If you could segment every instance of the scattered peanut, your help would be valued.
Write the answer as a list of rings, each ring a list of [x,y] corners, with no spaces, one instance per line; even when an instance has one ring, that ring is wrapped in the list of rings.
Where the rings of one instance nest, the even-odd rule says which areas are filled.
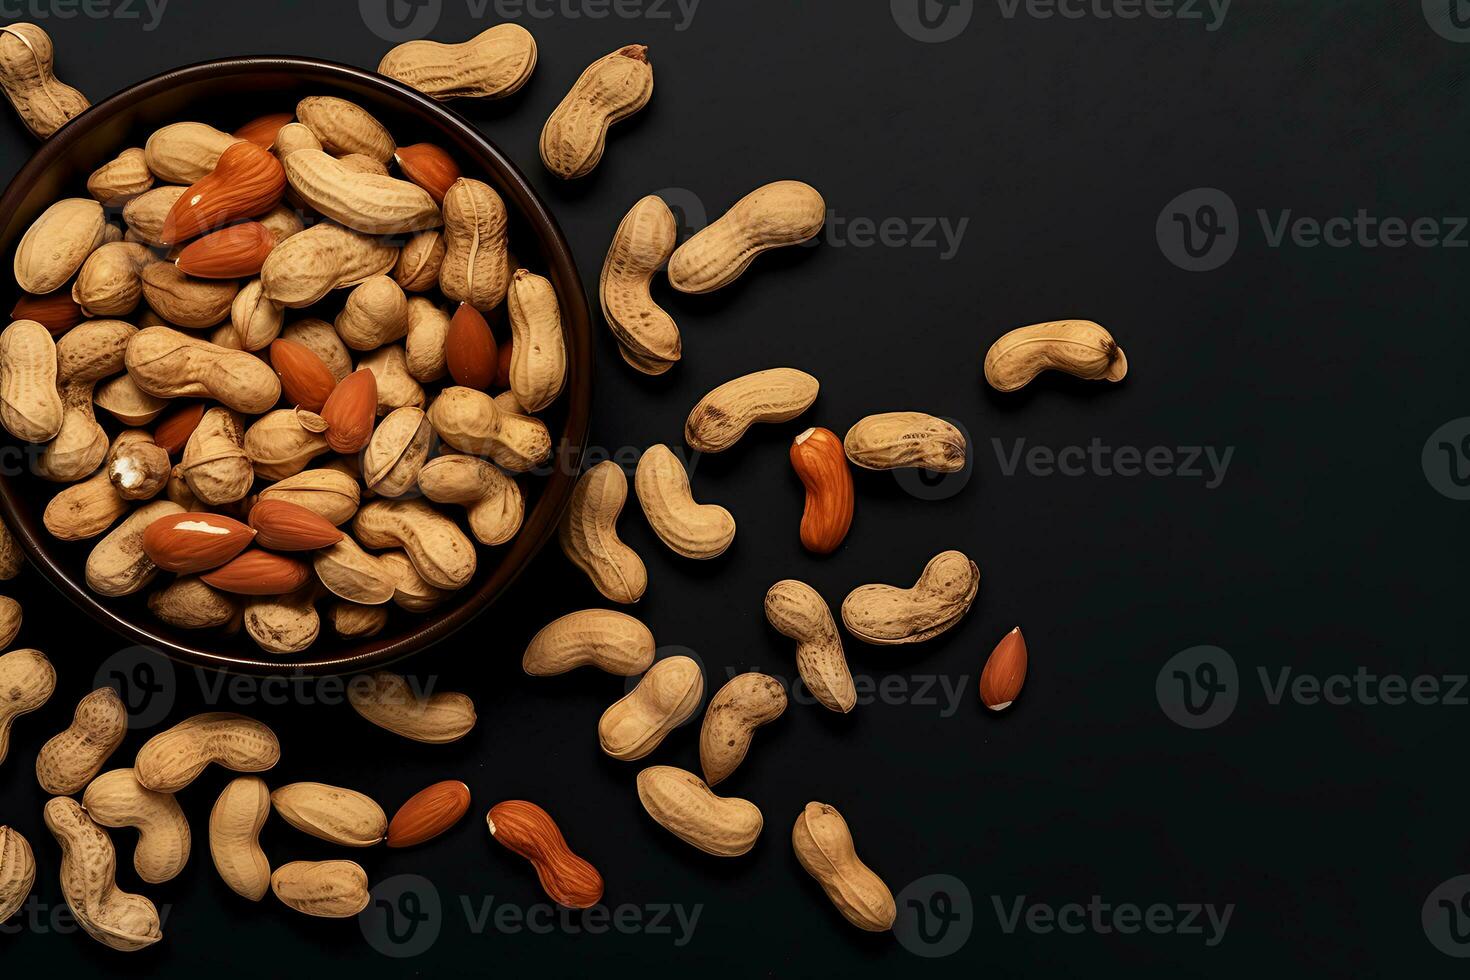
[[[753,847],[763,827],[763,816],[755,805],[744,799],[719,797],[697,776],[684,770],[667,766],[653,766],[641,771],[637,778],[638,795],[644,808],[655,821],[683,840],[700,850],[719,857],[736,857],[748,853]]]
[[[267,858],[259,844],[258,837],[271,809],[270,795],[265,783],[258,777],[248,776],[235,778],[225,788],[212,808],[209,824],[209,841],[213,862],[222,880],[236,893],[253,901],[259,901],[270,887],[271,869]]]
[[[154,904],[142,896],[121,891],[116,884],[116,854],[110,838],[86,813],[80,804],[68,797],[54,797],[45,805],[44,816],[46,825],[62,849],[60,876],[62,894],[72,915],[87,933],[100,942],[122,952],[138,951],[162,939],[160,920]]]
[[[537,61],[536,43],[531,34],[519,25],[506,23],[494,26],[464,42],[449,44],[426,40],[408,41],[388,51],[378,66],[379,73],[396,79],[437,99],[443,100],[457,97],[502,98],[519,90],[531,76]]]
[[[601,747],[608,756],[624,761],[634,761],[651,753],[673,729],[687,721],[698,709],[704,695],[704,678],[701,666],[689,657],[677,655],[655,662],[632,691],[606,710],[599,721],[598,732]]]
[[[612,460],[605,460],[584,473],[578,481],[560,528],[560,544],[567,557],[585,573],[599,592],[612,601],[630,604],[642,598],[647,586],[647,573],[642,559],[617,537],[616,524],[627,497],[627,479],[621,468]]]
[[[848,826],[837,809],[825,803],[809,802],[797,819],[792,834],[793,848],[802,867],[817,880],[844,918],[861,929],[883,933],[892,927],[896,917],[896,904],[886,884],[857,857]]]
[[[772,627],[784,635],[797,640],[796,663],[803,682],[818,701],[826,708],[843,713],[850,712],[856,704],[856,690],[845,656],[840,636],[827,604],[815,589],[803,582],[788,579],[777,582],[768,591],[765,598],[765,614]]]
[[[795,180],[782,180],[762,186],[741,199],[724,215],[681,245],[669,259],[668,272],[670,284],[683,293],[708,293],[731,283],[747,269],[756,256],[773,248],[802,243],[814,237],[825,222],[826,206],[822,196],[810,185]]]
[[[271,801],[277,813],[289,824],[296,829],[326,841],[348,847],[370,847],[382,841],[387,837],[388,820],[382,808],[367,796],[351,790],[314,782],[299,782],[280,787],[271,793]]]
[[[787,695],[780,682],[771,676],[755,672],[747,672],[732,678],[710,700],[700,732],[700,760],[706,782],[712,788],[730,775],[745,758],[756,728],[771,722],[784,713],[787,705]]]
[[[1128,366],[1126,357],[1109,332],[1097,323],[1084,320],[1064,320],[1037,324],[1015,329],[1003,335],[988,349],[984,364],[985,377],[993,388],[1000,392],[1018,391],[1045,370],[1058,370],[1082,379],[1120,381],[1126,376]]]
[[[79,91],[55,78],[53,63],[53,46],[49,35],[39,26],[28,23],[16,23],[0,28],[0,83],[16,111],[33,134],[44,139],[91,106],[89,102]]]
[[[844,624],[853,635],[866,642],[881,645],[919,642],[933,638],[954,626],[968,611],[978,592],[980,581],[979,567],[959,551],[946,551],[934,557],[925,567],[917,583],[909,589],[879,584],[864,585],[853,590],[843,602],[841,611]]]
[[[605,149],[609,126],[634,114],[647,104],[653,94],[653,70],[648,60],[646,45],[627,45],[592,63],[582,74],[545,123],[540,140],[541,159],[550,172],[564,179],[579,178],[591,172],[599,164]]]
[[[145,788],[164,793],[173,793],[188,786],[211,762],[239,772],[258,772],[272,768],[280,759],[280,746],[275,734],[264,724],[240,714],[216,712],[196,715],[151,738],[138,752],[134,768],[137,779]]]
[[[648,670],[654,662],[655,644],[653,635],[643,623],[621,612],[602,609],[588,609],[564,615],[541,629],[530,641],[523,656],[522,665],[527,675],[546,676],[561,674],[584,665],[591,665],[614,675],[634,676]]]
[[[785,422],[801,414],[815,401],[819,390],[817,378],[793,368],[773,368],[746,375],[722,384],[707,394],[692,410],[685,424],[685,439],[690,446],[704,452],[718,452],[730,448],[740,439],[752,424],[759,422]]]
[[[652,279],[674,251],[678,230],[673,214],[661,198],[650,195],[639,200],[622,220],[615,233],[602,268],[599,293],[603,313],[629,364],[646,373],[663,374],[681,357],[682,346],[678,327],[670,315],[654,302],[649,288]]]
[[[699,504],[693,499],[688,476],[683,465],[667,446],[659,443],[645,451],[639,461],[635,476],[635,488],[647,520],[658,536],[671,550],[685,557],[700,559],[714,558],[724,553],[733,541],[736,530],[735,520],[724,507],[712,504]]]
[[[350,918],[362,911],[370,900],[367,876],[361,867],[352,861],[335,860],[318,862],[300,861],[288,863],[275,870],[270,879],[271,889],[284,904],[307,915],[328,918]]]
[[[134,855],[134,867],[141,880],[155,884],[171,880],[179,874],[187,863],[191,849],[191,830],[182,809],[173,795],[149,790],[138,782],[132,769],[116,769],[100,775],[86,787],[82,802],[89,816],[102,827],[135,827],[139,835]]]
[[[966,462],[966,439],[958,428],[943,419],[917,412],[892,412],[865,417],[850,428],[843,441],[846,456],[854,465],[871,470],[886,470],[908,467],[915,467],[937,472],[950,473],[962,470]]]
[[[127,732],[127,709],[112,687],[103,687],[82,698],[75,711],[71,725],[45,743],[37,755],[35,767],[39,785],[51,796],[68,796],[81,792],[101,770],[106,761],[121,744]]]
[[[437,744],[457,741],[469,733],[477,720],[473,702],[463,694],[447,692],[420,695],[403,676],[381,671],[355,680],[349,687],[349,701],[358,714],[375,725],[415,741]]]

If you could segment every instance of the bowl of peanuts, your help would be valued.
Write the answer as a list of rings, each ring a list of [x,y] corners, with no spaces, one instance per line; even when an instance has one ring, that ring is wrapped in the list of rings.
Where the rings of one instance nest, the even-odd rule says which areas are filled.
[[[592,362],[588,303],[572,255],[554,218],[516,167],[469,122],[433,98],[369,70],[296,57],[247,57],[189,66],[139,83],[86,110],[47,138],[0,198],[0,241],[13,261],[9,323],[0,338],[0,511],[33,564],[72,601],[118,634],[189,664],[249,673],[337,673],[371,668],[416,652],[462,627],[501,596],[555,532],[581,463],[590,410]]]

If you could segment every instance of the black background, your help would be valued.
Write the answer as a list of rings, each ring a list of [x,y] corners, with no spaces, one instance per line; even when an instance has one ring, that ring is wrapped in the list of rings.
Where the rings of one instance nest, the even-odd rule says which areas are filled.
[[[1462,250],[1269,245],[1255,213],[1449,219],[1466,213],[1465,67],[1470,48],[1435,34],[1417,2],[1235,3],[1217,32],[1198,20],[1035,17],[976,0],[969,27],[945,44],[910,38],[883,2],[701,2],[691,20],[589,16],[597,6],[558,0],[549,17],[518,15],[540,43],[532,82],[504,104],[454,103],[518,161],[563,223],[591,295],[612,228],[641,194],[683,187],[714,217],[755,185],[790,176],[816,184],[838,219],[968,222],[959,249],[862,243],[833,221],[819,246],[762,257],[737,285],[705,299],[658,293],[683,328],[686,360],[664,380],[634,375],[601,329],[591,453],[630,462],[651,442],[679,444],[686,411],[709,387],[747,371],[789,363],[821,378],[822,396],[801,421],[756,429],[731,452],[694,461],[695,494],[731,508],[740,532],[726,557],[697,567],[664,550],[631,504],[620,529],[648,562],[652,585],[638,610],[662,644],[695,650],[713,691],[737,668],[795,677],[790,644],[764,624],[760,597],[778,577],[810,580],[834,606],[860,582],[910,583],[933,553],[959,547],[982,567],[980,599],[959,628],[921,647],[846,646],[859,682],[896,685],[844,718],[802,702],[757,735],[750,757],[721,791],[757,802],[767,829],[747,858],[709,859],[652,824],[632,791],[638,768],[601,755],[594,725],[624,683],[609,676],[524,677],[518,656],[541,624],[598,598],[552,546],[505,601],[464,632],[398,669],[476,698],[481,720],[472,737],[446,748],[408,744],[359,720],[331,691],[311,685],[244,709],[277,727],[286,752],[270,783],[316,778],[366,791],[391,811],[422,784],[462,778],[475,794],[471,813],[452,833],[418,850],[344,854],[271,821],[264,842],[272,860],[353,856],[377,883],[404,873],[427,877],[443,904],[438,941],[416,958],[393,960],[374,949],[357,923],[305,919],[268,897],[257,907],[230,893],[209,865],[206,814],[228,774],[212,769],[181,797],[195,827],[195,857],[175,882],[142,889],[130,869],[131,833],[119,832],[121,883],[168,907],[164,942],[128,957],[47,923],[0,930],[5,974],[96,969],[159,976],[563,974],[638,968],[746,975],[983,970],[992,975],[1076,975],[1113,967],[1175,977],[1279,972],[1445,974],[1457,966],[1426,939],[1420,908],[1438,884],[1468,870],[1456,705],[1272,704],[1257,674],[1463,674],[1463,504],[1435,492],[1419,459],[1431,431],[1466,412]],[[54,35],[60,74],[95,99],[176,65],[230,55],[300,53],[372,68],[390,44],[367,29],[354,2],[170,0],[154,31],[142,19],[59,17],[70,5],[5,8]],[[796,541],[802,491],[784,456],[791,436],[810,423],[843,431],[863,414],[900,408],[954,417],[971,433],[975,470],[959,494],[923,501],[883,474],[861,474],[854,531],[836,556],[814,560]],[[699,907],[694,935],[473,930],[461,902],[527,907],[546,902],[528,865],[489,840],[481,818],[494,801],[518,796],[541,802],[607,878],[607,905]],[[812,798],[840,807],[866,860],[895,890],[933,873],[962,880],[970,938],[956,954],[926,963],[891,936],[866,936],[843,922],[791,855],[791,821]],[[42,913],[64,914],[30,761],[119,646],[30,574],[6,586],[27,608],[20,644],[45,648],[62,676],[51,704],[19,722],[0,780],[1,816],[35,845]],[[648,109],[613,130],[606,159],[588,180],[562,187],[540,167],[535,145],[542,122],[586,63],[630,42],[648,43],[658,86]],[[1001,398],[979,376],[986,346],[1007,328],[1067,316],[1107,324],[1129,354],[1131,374],[1117,387],[1049,378]],[[1226,936],[1005,931],[995,905],[1085,902],[1234,905]],[[1218,489],[1199,478],[1005,473],[997,454],[1025,445],[1086,446],[1095,438],[1108,446],[1234,449]],[[1239,251],[1218,271],[1182,272],[1161,252],[1154,221],[1172,197],[1198,186],[1223,189],[1240,209]],[[1186,731],[1160,710],[1154,679],[1171,655],[1204,643],[1227,649],[1240,669],[1239,705],[1218,728]],[[991,717],[973,690],[986,654],[1017,623],[1030,641],[1030,678],[1012,711]],[[171,722],[232,700],[182,668],[162,684]],[[445,0],[432,38],[458,41],[490,25],[462,0]],[[15,173],[34,145],[18,122],[0,123],[0,172]],[[647,760],[698,769],[693,722]],[[133,731],[113,762],[125,766],[149,732]]]

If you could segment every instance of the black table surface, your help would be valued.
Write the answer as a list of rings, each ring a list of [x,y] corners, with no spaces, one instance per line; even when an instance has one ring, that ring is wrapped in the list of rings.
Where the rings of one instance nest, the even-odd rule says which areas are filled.
[[[27,611],[19,645],[45,649],[61,674],[52,703],[18,723],[0,778],[0,819],[27,834],[41,867],[33,903],[0,931],[5,976],[97,969],[146,976],[582,975],[636,969],[719,975],[880,975],[909,968],[994,975],[1448,974],[1469,951],[1470,861],[1453,746],[1466,710],[1463,561],[1470,442],[1464,293],[1467,29],[1440,3],[1050,0],[737,3],[726,0],[444,0],[354,2],[50,1],[12,11],[53,34],[60,74],[95,99],[180,64],[234,55],[299,53],[373,68],[390,45],[411,35],[458,41],[506,17],[535,33],[541,57],[528,87],[502,104],[455,103],[523,167],[563,223],[591,295],[613,227],[639,196],[661,192],[693,229],[766,180],[800,178],[820,188],[832,213],[818,245],[762,257],[736,286],[704,298],[656,292],[683,328],[685,361],[661,380],[630,372],[599,320],[591,457],[631,465],[652,442],[682,447],[682,420],[706,389],[746,371],[791,364],[819,376],[822,395],[801,421],[758,428],[727,454],[690,458],[696,495],[733,511],[740,531],[727,556],[696,565],[663,549],[631,500],[620,531],[646,559],[652,584],[637,610],[667,653],[693,651],[712,690],[748,668],[795,679],[792,645],[764,623],[761,596],[777,578],[807,579],[835,606],[858,583],[910,584],[932,554],[957,547],[983,569],[978,602],[957,629],[917,647],[846,646],[863,699],[848,717],[825,712],[800,688],[721,791],[757,802],[767,825],[752,854],[732,861],[702,855],[656,826],[638,805],[633,777],[648,762],[698,769],[697,722],[677,730],[645,763],[617,763],[599,752],[594,727],[625,681],[588,672],[547,679],[522,675],[520,651],[541,624],[600,599],[553,545],[511,595],[469,629],[399,668],[422,682],[473,695],[481,720],[470,738],[446,747],[411,744],[361,722],[333,682],[236,682],[155,663],[86,621],[31,573],[3,586]],[[271,820],[263,841],[273,862],[350,856],[379,888],[362,918],[327,922],[229,893],[207,857],[206,815],[228,773],[213,768],[180,796],[196,833],[190,866],[166,886],[141,886],[131,868],[132,832],[117,832],[121,886],[149,894],[166,914],[164,942],[135,955],[116,954],[78,933],[65,910],[30,759],[94,684],[118,676],[145,692],[114,765],[126,765],[151,732],[200,710],[244,710],[276,726],[286,750],[270,784],[308,779],[355,787],[392,809],[429,781],[464,779],[475,802],[452,833],[417,850],[346,853]],[[811,558],[796,539],[803,495],[785,453],[804,425],[844,430],[863,415],[903,408],[954,418],[971,436],[973,470],[936,483],[861,472],[853,533],[834,556]],[[541,124],[586,63],[629,42],[648,43],[658,85],[649,108],[613,130],[603,165],[570,187],[545,172],[535,150]],[[1101,321],[1126,349],[1132,370],[1119,386],[1048,377],[1014,396],[992,393],[979,372],[987,345],[1010,327],[1062,317]],[[792,854],[789,828],[809,799],[839,806],[865,859],[900,897],[897,933],[869,936],[844,923]],[[607,879],[604,907],[584,915],[554,910],[525,862],[489,839],[482,817],[493,802],[538,800]],[[1032,651],[1026,689],[1005,715],[987,713],[975,692],[985,655],[1016,624]],[[34,143],[10,116],[0,123],[0,170],[13,175]]]

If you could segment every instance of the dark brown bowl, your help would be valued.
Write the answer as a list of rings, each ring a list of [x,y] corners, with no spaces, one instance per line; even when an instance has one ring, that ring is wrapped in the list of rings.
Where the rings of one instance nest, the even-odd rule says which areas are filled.
[[[33,563],[62,592],[95,619],[123,635],[188,664],[252,673],[300,672],[326,674],[367,669],[415,653],[467,624],[499,598],[551,537],[569,497],[583,451],[590,409],[592,363],[588,303],[571,253],[557,223],[516,167],[465,119],[434,100],[374,73],[335,63],[292,57],[256,57],[221,60],[182,68],[139,83],[98,104],[46,140],[0,197],[0,251],[8,260],[25,229],[55,199],[80,195],[89,172],[128,146],[141,146],[151,131],[170,122],[196,119],[228,131],[265,112],[288,111],[306,95],[337,95],[356,102],[380,118],[401,145],[433,141],[452,152],[466,175],[487,181],[505,200],[510,219],[510,242],[521,264],[550,278],[560,300],[569,362],[568,385],[544,418],[554,434],[555,453],[547,468],[523,481],[528,512],[520,534],[504,549],[480,549],[480,567],[471,583],[446,606],[424,616],[393,609],[385,632],[372,639],[349,641],[334,636],[324,614],[321,637],[297,660],[263,654],[242,631],[233,637],[222,630],[179,631],[155,619],[144,605],[148,590],[118,600],[96,596],[85,586],[82,567],[95,540],[67,544],[51,537],[40,521],[44,505],[60,487],[36,477],[24,463],[31,457],[2,430],[5,461],[0,467],[0,509]],[[8,309],[20,291],[8,273],[0,297]],[[117,428],[98,413],[110,432]]]

